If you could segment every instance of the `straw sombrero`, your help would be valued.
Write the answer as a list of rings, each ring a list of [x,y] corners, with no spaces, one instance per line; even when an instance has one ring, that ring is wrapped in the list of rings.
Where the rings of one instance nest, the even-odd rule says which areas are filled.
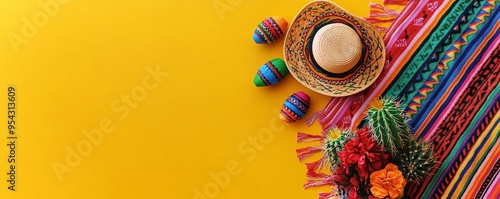
[[[299,82],[312,90],[325,95],[338,97],[351,95],[359,92],[367,88],[375,81],[382,71],[385,61],[385,48],[383,39],[379,32],[369,23],[351,14],[334,3],[329,1],[313,1],[304,7],[297,15],[291,24],[285,39],[284,52],[285,61],[290,72]]]

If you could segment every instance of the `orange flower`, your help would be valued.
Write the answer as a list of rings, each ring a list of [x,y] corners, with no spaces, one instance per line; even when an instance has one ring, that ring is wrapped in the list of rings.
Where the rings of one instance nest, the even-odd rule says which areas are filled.
[[[378,171],[373,172],[370,176],[371,191],[373,195],[378,198],[386,198],[388,195],[391,199],[395,199],[403,195],[404,188],[406,184],[406,181],[403,176],[401,171],[399,171],[397,166],[391,163],[383,169]]]

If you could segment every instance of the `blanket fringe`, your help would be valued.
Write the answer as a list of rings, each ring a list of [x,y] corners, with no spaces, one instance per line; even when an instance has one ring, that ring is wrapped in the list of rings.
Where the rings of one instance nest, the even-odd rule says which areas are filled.
[[[303,142],[307,142],[320,141],[326,137],[322,135],[312,135],[304,133],[300,133],[300,131],[297,135],[297,141],[298,143]]]
[[[316,177],[309,177],[308,181],[304,184],[304,188],[319,187],[327,185],[333,186],[334,184],[333,177],[332,175],[322,174],[323,175],[319,175]]]
[[[322,148],[318,147],[307,147],[305,148],[301,148],[296,150],[297,156],[299,159],[299,161],[301,161],[308,157],[309,157],[319,152],[322,152]]]
[[[384,4],[387,5],[400,5],[402,6],[407,5],[410,0],[384,0]]]

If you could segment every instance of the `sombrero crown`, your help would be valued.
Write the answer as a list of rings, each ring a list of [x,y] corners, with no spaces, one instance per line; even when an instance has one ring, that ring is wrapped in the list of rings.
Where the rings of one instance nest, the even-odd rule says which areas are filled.
[[[312,90],[326,95],[339,97],[355,94],[369,87],[381,73],[385,60],[385,48],[382,36],[371,24],[351,14],[332,2],[328,1],[313,1],[304,7],[297,15],[291,24],[285,39],[284,52],[285,61],[290,72],[301,83]]]

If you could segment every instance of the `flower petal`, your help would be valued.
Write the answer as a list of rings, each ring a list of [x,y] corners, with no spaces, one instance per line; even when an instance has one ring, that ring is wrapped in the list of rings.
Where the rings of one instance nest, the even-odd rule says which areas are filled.
[[[389,194],[387,189],[384,188],[379,186],[373,186],[370,190],[375,197],[380,198],[385,198]]]
[[[399,197],[399,196],[403,193],[393,188],[390,188],[388,191],[390,198],[395,199]]]
[[[398,171],[398,167],[394,164],[390,163],[386,165],[385,170],[390,171]]]

